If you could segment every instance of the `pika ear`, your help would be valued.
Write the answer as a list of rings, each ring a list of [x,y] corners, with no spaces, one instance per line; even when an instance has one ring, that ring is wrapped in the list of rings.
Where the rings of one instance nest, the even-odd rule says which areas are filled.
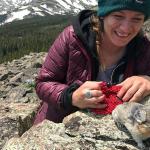
[[[146,121],[146,111],[143,110],[139,108],[140,109],[135,110],[134,115],[133,113],[133,118],[139,123],[141,124],[142,123]]]

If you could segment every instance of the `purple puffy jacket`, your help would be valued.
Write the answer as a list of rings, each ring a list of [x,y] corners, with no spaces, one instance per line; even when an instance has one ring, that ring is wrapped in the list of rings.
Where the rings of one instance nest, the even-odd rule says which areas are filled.
[[[46,118],[52,121],[57,122],[61,122],[64,116],[68,115],[72,112],[74,112],[74,108],[70,108],[67,110],[65,110],[59,106],[60,101],[60,97],[63,90],[73,83],[81,84],[87,80],[91,80],[91,64],[90,60],[83,47],[81,43],[78,39],[75,34],[72,26],[69,26],[61,33],[52,46],[49,51],[45,61],[39,73],[38,77],[36,81],[36,90],[37,94],[42,101],[42,105],[38,112],[35,122],[35,124],[42,121],[42,120]]]

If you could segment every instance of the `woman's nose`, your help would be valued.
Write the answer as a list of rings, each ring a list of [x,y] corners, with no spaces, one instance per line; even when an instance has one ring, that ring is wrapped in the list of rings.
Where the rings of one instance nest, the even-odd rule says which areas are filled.
[[[120,28],[123,32],[128,33],[132,30],[132,23],[130,21],[126,20],[125,20],[121,22],[120,27]]]

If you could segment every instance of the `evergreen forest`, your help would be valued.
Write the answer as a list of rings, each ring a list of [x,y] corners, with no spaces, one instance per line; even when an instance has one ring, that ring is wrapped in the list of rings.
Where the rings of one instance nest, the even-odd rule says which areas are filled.
[[[19,58],[26,54],[28,54],[31,52],[47,52],[49,48],[54,41],[58,35],[64,28],[66,26],[70,23],[73,17],[74,16],[64,15],[65,16],[60,15],[57,15],[53,16],[37,17],[25,19],[20,21],[14,21],[14,22],[3,25],[0,26],[0,63],[2,63],[6,61],[11,61],[11,60]]]

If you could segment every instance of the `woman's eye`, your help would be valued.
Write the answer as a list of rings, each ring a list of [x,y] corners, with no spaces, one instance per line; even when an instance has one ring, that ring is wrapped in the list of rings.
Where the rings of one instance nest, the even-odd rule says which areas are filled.
[[[117,19],[123,19],[123,16],[119,15],[115,15],[113,16]]]
[[[132,18],[133,22],[137,22],[137,23],[142,21],[144,19],[138,18],[133,18],[133,20]]]

